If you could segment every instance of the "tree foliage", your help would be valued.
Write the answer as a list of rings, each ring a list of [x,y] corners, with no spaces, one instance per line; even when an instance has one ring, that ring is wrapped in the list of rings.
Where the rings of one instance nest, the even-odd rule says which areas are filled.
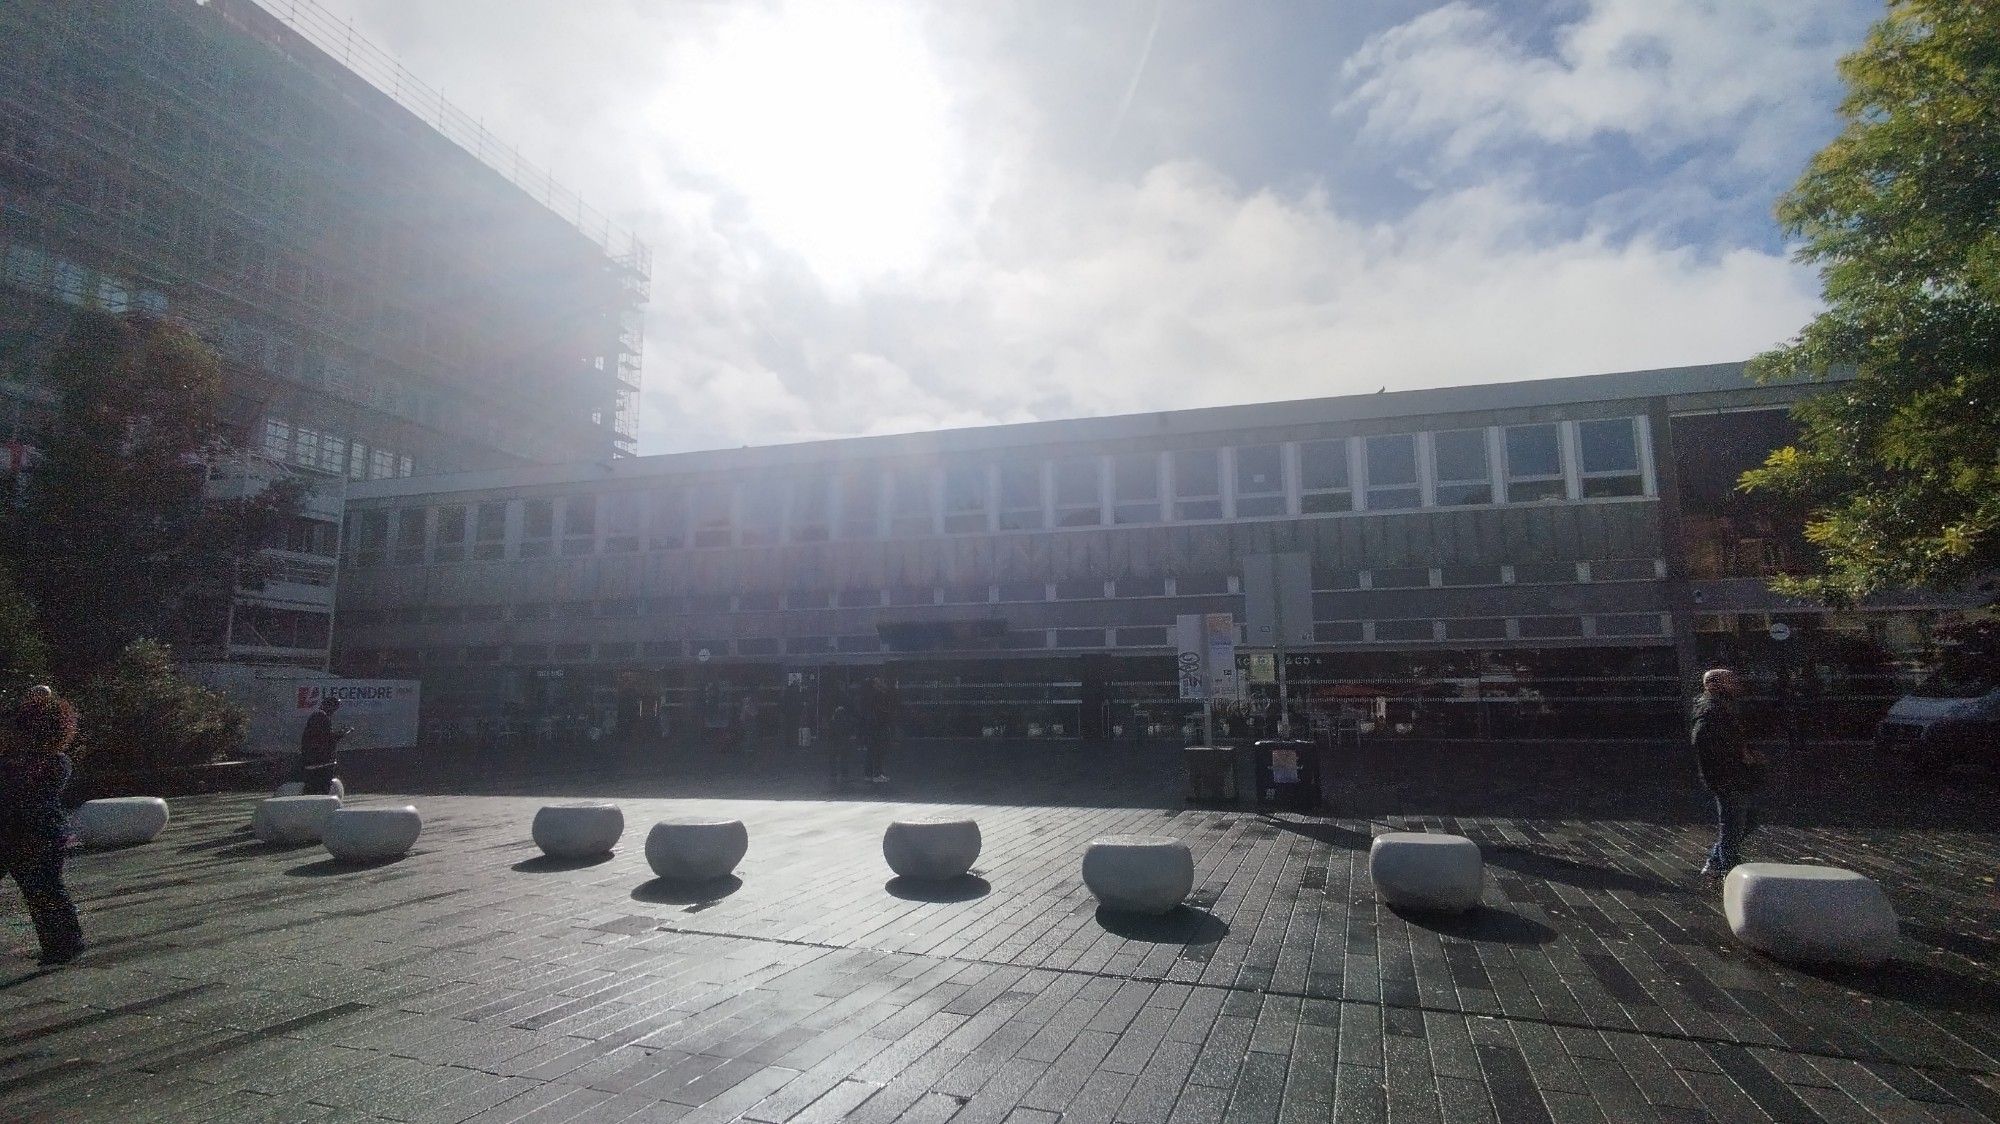
[[[34,607],[5,568],[0,566],[0,698],[9,698],[29,686],[47,677],[49,660],[47,647],[38,629]]]
[[[1820,265],[1826,309],[1785,346],[1756,358],[1751,371],[1758,378],[1823,378],[1836,370],[1856,373],[1799,406],[1800,438],[1744,477],[1743,486],[1797,496],[1812,505],[1805,533],[1823,555],[1819,574],[1778,583],[1784,591],[1844,604],[1880,590],[1919,587],[1954,590],[2000,570],[2000,0],[1894,0],[1861,49],[1843,60],[1845,129],[1814,158],[1778,208],[1779,220],[1801,243],[1799,258]]]
[[[248,717],[243,708],[227,698],[180,676],[169,649],[153,640],[137,640],[127,646],[108,667],[90,680],[76,698],[83,721],[75,755],[97,773],[119,773],[205,764],[238,754],[248,735]]]
[[[297,501],[297,489],[281,486],[252,499],[203,503],[207,471],[234,453],[225,425],[223,386],[216,357],[191,333],[163,321],[80,312],[48,373],[57,396],[55,425],[42,461],[28,478],[25,498],[0,535],[14,571],[40,610],[55,673],[66,682],[80,682],[113,660],[133,639],[163,636],[191,591],[228,579],[247,563]]]

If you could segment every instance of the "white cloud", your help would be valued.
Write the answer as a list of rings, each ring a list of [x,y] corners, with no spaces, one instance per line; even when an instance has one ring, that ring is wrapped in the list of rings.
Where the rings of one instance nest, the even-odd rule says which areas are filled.
[[[1857,40],[1858,7],[1815,0],[1588,0],[1577,18],[1556,28],[1551,49],[1538,52],[1487,9],[1456,0],[1370,38],[1342,67],[1349,86],[1340,108],[1363,114],[1365,136],[1395,146],[1432,145],[1440,162],[1460,165],[1498,147],[1526,142],[1572,146],[1614,134],[1655,156],[1685,145],[1723,144],[1740,164],[1758,169],[1796,166],[1796,139],[1817,135],[1826,116],[1835,60]]]

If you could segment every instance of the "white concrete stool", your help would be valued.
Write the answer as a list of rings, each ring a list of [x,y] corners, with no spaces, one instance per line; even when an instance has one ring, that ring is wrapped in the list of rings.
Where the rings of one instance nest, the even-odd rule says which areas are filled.
[[[322,830],[322,842],[333,859],[350,862],[370,862],[399,857],[407,853],[421,834],[422,818],[415,806],[406,805],[401,807],[339,808],[331,813]]]
[[[698,882],[719,879],[730,874],[748,851],[748,831],[740,820],[690,818],[661,820],[653,826],[646,841],[645,852],[649,865],[660,878],[672,881]]]
[[[300,796],[269,797],[259,803],[253,815],[251,829],[257,838],[266,843],[280,845],[320,842],[327,820],[342,804],[335,796]]]
[[[1110,835],[1091,840],[1082,859],[1082,880],[1104,908],[1114,911],[1158,915],[1168,912],[1180,905],[1193,887],[1193,865],[1190,850],[1176,838],[1144,835]]]
[[[345,800],[347,795],[346,787],[340,778],[336,776],[330,780],[329,787],[329,793],[334,797],[338,799]]]
[[[1735,936],[1747,945],[1779,960],[1873,966],[1891,957],[1899,937],[1899,922],[1890,901],[1877,883],[1853,871],[1827,866],[1773,863],[1744,863],[1733,867],[1723,882],[1724,913]]]
[[[979,856],[983,843],[977,822],[970,819],[921,818],[893,821],[885,831],[882,845],[886,862],[897,876],[917,880],[944,881],[965,875]]]
[[[622,835],[624,820],[621,809],[615,804],[593,802],[543,806],[534,816],[531,832],[534,842],[549,857],[559,859],[581,859],[595,857],[611,852]]]
[[[304,785],[299,781],[289,781],[281,784],[273,790],[272,797],[286,797],[303,795]]]
[[[1478,904],[1483,888],[1483,862],[1478,846],[1466,837],[1440,833],[1391,832],[1375,836],[1370,848],[1369,871],[1379,899],[1388,904],[1423,911],[1462,913]]]
[[[86,801],[76,812],[75,824],[85,846],[92,849],[116,847],[151,842],[164,829],[169,819],[168,805],[163,799],[155,797],[121,797]]]

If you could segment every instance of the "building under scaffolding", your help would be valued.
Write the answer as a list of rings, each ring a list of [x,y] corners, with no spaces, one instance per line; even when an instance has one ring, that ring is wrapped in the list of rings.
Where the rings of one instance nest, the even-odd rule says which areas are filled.
[[[282,548],[287,574],[323,578],[324,593],[282,605],[244,599],[199,654],[324,665],[338,536],[338,492],[345,481],[616,457],[633,454],[648,252],[307,0],[283,0],[268,10],[248,0],[13,0],[0,6],[0,413],[19,466],[45,436],[51,399],[39,376],[78,308],[159,314],[194,328],[224,359],[232,424],[274,464],[311,475],[337,502],[314,504]]]

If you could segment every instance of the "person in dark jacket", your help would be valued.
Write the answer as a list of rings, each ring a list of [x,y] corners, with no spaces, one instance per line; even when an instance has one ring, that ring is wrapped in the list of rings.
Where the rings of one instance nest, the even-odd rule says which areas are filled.
[[[18,885],[36,929],[41,949],[40,964],[51,966],[72,962],[85,948],[78,915],[63,880],[68,817],[61,801],[73,768],[65,751],[77,732],[76,710],[46,686],[37,686],[21,701],[12,718],[11,742],[0,756],[0,860]]]
[[[1764,760],[1748,743],[1740,710],[1741,680],[1732,669],[1716,668],[1703,673],[1702,692],[1693,706],[1689,739],[1696,755],[1699,778],[1714,800],[1717,819],[1717,838],[1700,873],[1719,878],[1740,861],[1740,845],[1757,828],[1756,795],[1764,780]]]
[[[300,742],[300,775],[303,795],[328,795],[338,766],[337,751],[339,740],[352,731],[348,728],[334,730],[330,720],[341,704],[338,699],[328,695],[307,721]]]
[[[837,790],[845,784],[856,752],[859,727],[854,710],[848,702],[842,701],[835,706],[826,723],[824,747],[827,757],[829,785]]]

